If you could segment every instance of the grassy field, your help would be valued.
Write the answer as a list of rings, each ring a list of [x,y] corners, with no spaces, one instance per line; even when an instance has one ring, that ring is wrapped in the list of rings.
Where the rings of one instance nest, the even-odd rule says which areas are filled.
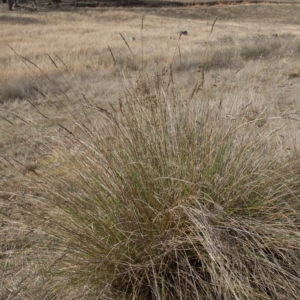
[[[299,141],[300,39],[299,16],[300,4],[289,4],[260,4],[204,7],[122,8],[107,8],[37,11],[7,11],[7,5],[0,4],[0,180],[0,299],[227,299],[300,299],[300,178]]]

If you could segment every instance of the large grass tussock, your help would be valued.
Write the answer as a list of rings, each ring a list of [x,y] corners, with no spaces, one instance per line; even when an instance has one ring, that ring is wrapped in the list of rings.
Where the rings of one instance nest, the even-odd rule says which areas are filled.
[[[34,266],[19,283],[20,289],[11,293],[20,298],[51,299],[187,299],[297,299],[300,295],[300,278],[299,185],[299,158],[288,154],[279,144],[271,119],[265,118],[261,124],[261,117],[249,120],[242,109],[233,119],[221,109],[222,104],[206,98],[201,92],[188,94],[175,89],[171,77],[163,83],[141,73],[138,86],[132,84],[118,104],[108,110],[82,98],[82,108],[76,111],[76,119],[70,117],[69,127],[61,125],[55,133],[51,129],[40,136],[39,142],[50,155],[42,161],[43,168],[27,172],[27,194],[22,197],[22,228],[29,233],[23,239],[20,247],[14,249],[15,255],[22,253],[31,259],[22,265]]]

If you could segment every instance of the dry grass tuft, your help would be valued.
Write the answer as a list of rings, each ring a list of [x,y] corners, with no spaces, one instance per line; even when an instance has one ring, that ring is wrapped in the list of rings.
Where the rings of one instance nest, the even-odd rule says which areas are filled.
[[[280,41],[275,41],[265,40],[267,41],[252,42],[249,44],[243,45],[240,51],[240,54],[243,59],[247,60],[251,59],[255,59],[266,58],[275,55],[277,50],[281,47],[281,45]]]
[[[20,233],[5,245],[2,260],[8,261],[4,277],[13,272],[12,282],[18,289],[8,288],[7,297],[50,299],[67,299],[76,292],[76,298],[97,299],[294,299],[299,298],[300,274],[296,266],[300,264],[299,249],[299,158],[287,154],[279,145],[270,126],[257,126],[258,119],[246,121],[247,114],[241,110],[234,120],[227,115],[200,92],[197,97],[190,98],[170,83],[152,81],[149,74],[143,73],[148,91],[129,85],[124,100],[109,110],[83,98],[80,107],[69,113],[70,124],[59,125],[60,131],[38,129],[40,150],[50,154],[37,165],[28,166],[23,181],[26,193],[10,192],[5,200],[15,199],[19,214],[8,216],[5,227]],[[9,267],[10,259],[23,255],[22,268],[19,273]],[[88,118],[95,113],[97,118]]]

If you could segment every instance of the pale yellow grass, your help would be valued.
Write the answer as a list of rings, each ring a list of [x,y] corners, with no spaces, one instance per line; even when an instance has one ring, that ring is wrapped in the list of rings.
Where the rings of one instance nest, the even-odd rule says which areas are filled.
[[[120,32],[125,38],[135,36],[135,43],[128,41],[134,53],[140,52],[140,35],[141,13],[122,12],[118,10],[106,11],[88,11],[80,13],[67,13],[61,12],[55,13],[21,14],[15,13],[12,17],[11,21],[4,24],[0,40],[1,62],[1,79],[6,79],[27,76],[28,70],[9,48],[9,45],[19,54],[33,61],[46,72],[54,70],[52,65],[47,58],[47,54],[51,56],[59,56],[72,71],[79,72],[91,69],[95,70],[112,67],[113,61],[108,50],[108,44],[114,53],[116,59],[125,59],[130,54],[119,34]],[[146,17],[145,22],[145,56],[152,57],[158,45],[165,57],[169,57],[171,49],[176,44],[176,40],[170,40],[169,36],[176,37],[175,32],[178,31],[177,24],[174,20],[151,17]],[[34,18],[38,23],[24,25],[16,23],[18,18]],[[2,11],[3,15],[8,13]]]
[[[287,74],[294,68],[298,66],[298,58],[288,56],[295,50],[293,44],[300,35],[300,30],[298,24],[286,24],[270,22],[268,18],[253,22],[220,18],[217,21],[210,36],[211,27],[216,17],[222,16],[224,10],[220,9],[216,11],[205,8],[182,8],[175,10],[160,9],[156,11],[152,9],[134,9],[130,10],[114,9],[105,9],[83,10],[68,12],[45,12],[28,13],[21,11],[8,12],[6,6],[0,4],[0,19],[2,23],[0,42],[0,84],[5,85],[17,86],[32,77],[41,75],[39,71],[29,63],[20,59],[13,51],[33,62],[47,74],[59,74],[67,72],[66,67],[59,63],[58,56],[74,74],[76,78],[85,82],[79,87],[91,97],[105,98],[119,90],[115,84],[119,84],[115,66],[108,48],[109,45],[118,64],[124,71],[129,70],[126,75],[130,77],[140,66],[143,52],[145,65],[152,69],[157,65],[169,66],[175,56],[177,64],[181,58],[186,73],[182,75],[181,81],[191,86],[194,82],[190,77],[190,70],[196,70],[198,65],[203,59],[203,51],[209,54],[218,49],[222,49],[229,46],[219,41],[230,39],[231,52],[246,40],[258,35],[270,36],[275,33],[279,35],[292,34],[286,52],[275,60],[254,64],[254,70],[249,62],[246,73],[251,77],[261,77],[265,69],[271,63],[273,68],[272,79],[276,78],[278,85],[282,83],[282,76]],[[182,36],[179,44],[177,35],[178,30],[188,30],[188,36]],[[243,85],[249,82],[248,76],[240,79],[239,84]],[[213,80],[221,75],[211,72],[207,76]],[[132,53],[128,49],[121,37],[120,32],[127,40]],[[54,59],[59,65],[59,69],[55,68],[48,55]],[[191,18],[190,14],[202,16],[204,12],[207,18]],[[234,6],[226,8],[228,14],[238,8]],[[262,5],[261,10],[266,12],[270,10],[268,5]],[[143,34],[141,30],[141,19],[145,14]],[[156,12],[160,14],[166,12],[168,16],[155,16]],[[188,16],[185,18],[177,18],[177,13]],[[135,37],[135,41],[131,41],[131,37]],[[143,37],[143,44],[141,40],[141,33]],[[178,43],[180,49],[175,48]]]
[[[159,73],[163,67],[168,67],[175,57],[176,66],[182,63],[176,84],[188,89],[195,84],[198,65],[203,61],[205,55],[209,55],[215,51],[229,48],[233,51],[246,41],[258,35],[264,35],[263,40],[275,33],[281,36],[289,34],[288,44],[282,54],[271,60],[255,62],[246,62],[242,65],[238,65],[232,70],[213,70],[206,73],[204,92],[208,94],[215,94],[214,87],[217,82],[217,90],[220,96],[231,98],[233,93],[249,103],[247,93],[253,94],[255,89],[263,82],[263,87],[259,92],[266,96],[273,95],[279,114],[291,108],[296,109],[298,84],[297,79],[290,81],[287,75],[300,65],[298,56],[292,55],[299,41],[300,27],[292,22],[284,24],[269,21],[275,17],[270,10],[276,8],[266,5],[259,6],[260,12],[266,12],[266,19],[262,18],[255,22],[224,18],[225,11],[227,15],[238,10],[237,6],[215,10],[204,8],[183,8],[171,10],[162,8],[157,10],[149,9],[100,9],[65,12],[60,11],[27,13],[23,11],[8,12],[7,7],[1,4],[0,9],[1,30],[0,41],[0,84],[3,89],[9,87],[19,98],[23,90],[22,83],[29,89],[31,83],[26,83],[32,77],[34,81],[42,75],[40,71],[28,62],[20,59],[13,51],[31,61],[48,74],[61,79],[61,74],[66,74],[73,87],[86,95],[101,102],[113,102],[121,91],[123,75],[129,80],[139,76],[137,70],[141,68],[142,53],[147,71],[156,68]],[[4,94],[2,101],[10,100],[2,108],[17,111],[21,109],[31,117],[30,104],[20,103],[18,99],[12,106],[13,99],[7,99]],[[179,42],[178,30],[188,30],[188,36],[182,36]],[[109,51],[109,45],[117,62],[116,67]],[[132,52],[127,47],[119,33],[125,37]],[[55,68],[48,55],[55,60],[59,68]],[[211,27],[216,17],[219,17],[211,33]],[[143,32],[141,32],[141,21],[144,14]],[[70,80],[69,71],[76,76]],[[280,12],[281,6],[274,11]],[[259,8],[253,6],[253,12]],[[224,43],[227,39],[231,43]],[[67,69],[59,60],[63,61]],[[159,16],[155,14],[168,14]],[[134,37],[135,41],[130,40]]]
[[[128,41],[136,59],[141,53],[141,30],[140,26],[143,13],[148,13],[142,10],[128,11],[122,11],[117,9],[74,12],[50,12],[28,13],[15,11],[11,14],[5,11],[6,7],[0,6],[0,18],[5,16],[11,18],[2,24],[0,40],[0,80],[4,81],[18,78],[22,79],[29,75],[28,69],[9,47],[10,46],[19,54],[34,62],[46,72],[55,72],[53,66],[47,57],[48,54],[52,57],[59,56],[71,70],[78,73],[91,70],[111,69],[113,62],[107,46],[111,47],[117,61],[124,61],[130,54],[119,34],[122,33],[124,37],[135,37],[135,42]],[[236,40],[257,34],[285,33],[300,34],[299,26],[294,25],[270,24],[266,22],[247,23],[222,21],[218,20],[215,26],[213,36],[208,37],[214,16],[210,16],[208,21],[201,20],[183,19],[168,17],[158,17],[151,15],[146,15],[144,22],[144,50],[145,60],[155,60],[155,55],[160,60],[166,62],[171,58],[178,38],[177,31],[182,30],[188,30],[188,35],[181,44],[182,53],[193,54],[202,47],[201,41],[217,39],[226,35],[232,36]],[[29,20],[26,25],[19,20]]]
[[[167,16],[157,16],[152,9],[134,9],[130,10],[114,9],[99,9],[68,12],[45,12],[27,13],[22,11],[6,12],[6,6],[0,5],[0,20],[5,20],[2,24],[0,40],[0,85],[16,89],[31,78],[40,78],[43,72],[60,78],[61,74],[68,74],[70,80],[69,71],[75,74],[76,83],[70,81],[74,88],[78,89],[90,98],[95,98],[102,102],[113,101],[120,92],[122,77],[133,78],[138,75],[137,70],[141,68],[142,54],[144,63],[148,70],[156,68],[160,72],[163,67],[168,67],[173,62],[182,66],[177,84],[187,89],[195,84],[197,68],[203,59],[215,51],[229,48],[233,52],[242,44],[258,35],[263,35],[263,41],[275,33],[281,36],[289,34],[288,44],[281,55],[272,60],[238,63],[233,70],[213,70],[206,73],[204,93],[215,93],[211,88],[217,82],[220,95],[231,98],[233,93],[237,94],[250,93],[264,81],[261,93],[275,95],[276,101],[280,114],[296,104],[296,91],[299,87],[298,82],[294,80],[291,86],[287,78],[289,72],[299,65],[299,58],[293,54],[299,41],[300,31],[299,26],[295,24],[270,23],[267,19],[261,19],[257,22],[217,19],[211,35],[212,24],[218,15],[205,8],[180,8],[173,12],[187,14],[186,18],[175,18],[170,10]],[[206,12],[207,18],[198,19],[188,17],[190,12],[201,15]],[[12,107],[11,102],[3,107],[18,111],[21,107],[19,101]],[[28,62],[21,59],[14,52],[29,60],[43,70],[42,72]],[[188,35],[179,39],[178,30],[188,30]],[[132,53],[127,47],[120,35],[120,32],[127,41]],[[109,45],[117,63],[116,67],[109,51]],[[48,55],[56,61],[58,69],[52,63]],[[141,32],[141,22],[144,14],[143,32]],[[165,9],[159,9],[156,13],[163,13]],[[269,6],[261,6],[264,12]],[[243,97],[246,103],[248,97]],[[17,91],[18,97],[22,94]],[[219,10],[220,15],[224,12]]]

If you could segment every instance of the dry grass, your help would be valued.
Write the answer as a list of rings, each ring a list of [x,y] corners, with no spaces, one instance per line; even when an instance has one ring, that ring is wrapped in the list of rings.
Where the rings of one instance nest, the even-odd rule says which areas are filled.
[[[28,75],[28,70],[7,46],[10,45],[16,52],[33,61],[46,72],[53,72],[52,65],[48,63],[47,55],[60,57],[72,71],[80,72],[101,70],[106,69],[111,70],[113,64],[107,46],[110,46],[117,60],[123,60],[129,56],[119,35],[119,31],[126,37],[134,36],[136,40],[132,48],[135,54],[139,52],[140,31],[139,24],[143,10],[123,11],[118,9],[106,10],[84,10],[80,13],[74,12],[42,12],[34,14],[22,12],[7,16],[2,4],[0,19],[4,19],[1,38],[1,57],[0,62],[2,71],[0,76],[1,82],[15,78],[22,79]],[[155,49],[160,48],[159,56],[164,53],[163,61],[170,56],[170,52],[176,44],[176,32],[181,29],[189,30],[188,42],[183,51],[194,52],[195,48],[199,48],[199,41],[207,41],[212,22],[223,10],[218,10],[208,14],[201,21],[201,12],[206,13],[205,9],[193,9],[196,17],[199,13],[200,20],[186,19],[174,19],[169,11],[167,17],[163,18],[147,15],[145,22],[145,39],[144,43],[145,53],[145,60],[152,58]],[[270,24],[261,21],[254,24],[245,22],[237,24],[224,21],[219,17],[214,30],[214,35],[209,39],[214,40],[222,37],[230,32],[234,41],[238,42],[239,38],[248,37],[263,33],[269,35],[276,33],[280,35],[288,32],[298,34],[298,27],[291,24],[283,27],[280,23]],[[189,17],[190,10],[182,9],[183,16]]]
[[[291,23],[285,26],[260,19],[258,23],[218,20],[212,29],[215,16],[199,20],[146,15],[141,33],[142,10],[82,10],[75,12],[57,12],[0,14],[5,21],[0,39],[1,97],[1,140],[0,265],[0,298],[7,299],[294,299],[300,298],[299,211],[299,106],[298,102],[299,80],[295,73],[295,66],[300,66],[299,29]],[[187,30],[189,35],[178,37],[177,30]],[[262,48],[268,50],[268,55],[262,55]]]

